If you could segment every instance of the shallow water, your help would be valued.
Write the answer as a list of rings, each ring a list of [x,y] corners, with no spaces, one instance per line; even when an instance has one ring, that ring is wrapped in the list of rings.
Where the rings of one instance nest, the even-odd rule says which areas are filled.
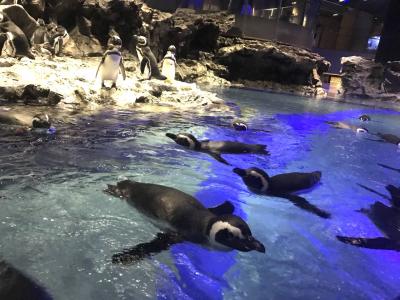
[[[43,284],[56,299],[281,299],[392,299],[400,294],[400,253],[356,248],[336,241],[335,235],[377,237],[382,235],[367,217],[355,211],[382,199],[356,185],[360,183],[385,193],[384,186],[388,184],[400,185],[398,173],[379,167],[377,162],[400,168],[399,150],[393,145],[370,141],[350,131],[330,128],[324,121],[342,121],[359,124],[357,117],[366,112],[374,119],[366,125],[371,132],[400,132],[400,114],[395,112],[274,94],[240,90],[220,91],[221,96],[240,105],[242,118],[253,128],[271,130],[271,133],[259,131],[237,132],[228,127],[231,117],[200,116],[177,113],[152,114],[143,112],[110,110],[76,120],[74,124],[59,124],[55,138],[27,138],[23,140],[1,140],[0,157],[0,255]],[[264,243],[267,249],[266,254],[213,251],[194,244],[186,243],[174,246],[169,250],[131,266],[120,266],[111,264],[111,255],[130,246],[151,240],[158,230],[136,211],[120,200],[101,193],[108,183],[113,183],[125,178],[168,185],[194,195],[205,204],[211,206],[230,199],[235,205],[236,213],[246,219],[255,237]],[[190,132],[201,138],[263,143],[268,145],[272,156],[242,155],[224,155],[228,161],[238,167],[258,166],[273,175],[284,172],[322,170],[322,183],[304,196],[312,203],[332,213],[333,219],[324,220],[297,208],[284,200],[251,194],[231,168],[215,161],[208,155],[185,150],[164,136],[166,132]]]

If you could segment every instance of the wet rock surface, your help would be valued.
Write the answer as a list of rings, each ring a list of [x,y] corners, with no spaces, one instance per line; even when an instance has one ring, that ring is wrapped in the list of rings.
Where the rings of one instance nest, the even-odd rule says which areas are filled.
[[[343,92],[343,96],[347,98],[355,98],[375,100],[388,101],[398,103],[400,102],[400,94],[398,94],[400,89],[399,80],[399,72],[395,70],[400,70],[398,62],[390,63],[386,66],[364,58],[356,56],[342,58],[342,71],[343,75],[342,80]]]

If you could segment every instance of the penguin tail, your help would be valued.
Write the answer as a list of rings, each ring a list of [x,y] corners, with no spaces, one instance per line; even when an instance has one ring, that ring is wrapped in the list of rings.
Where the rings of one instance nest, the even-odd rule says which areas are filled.
[[[314,184],[318,183],[321,179],[322,175],[322,172],[320,171],[316,171],[312,173],[313,175],[313,182]]]
[[[258,144],[256,146],[255,144],[255,149],[256,153],[267,155],[270,155],[270,152],[266,149],[267,147],[266,145]]]

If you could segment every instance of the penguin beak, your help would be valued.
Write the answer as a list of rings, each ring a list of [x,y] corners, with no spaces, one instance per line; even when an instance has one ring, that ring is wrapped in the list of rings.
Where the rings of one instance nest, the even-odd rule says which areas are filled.
[[[246,176],[246,170],[238,168],[234,168],[233,171],[233,172],[242,177]]]
[[[251,236],[247,239],[245,247],[249,249],[249,251],[254,250],[255,250],[261,253],[265,253],[266,250],[264,245],[253,237]]]
[[[170,138],[174,140],[177,138],[177,135],[170,133],[166,133],[165,135]]]

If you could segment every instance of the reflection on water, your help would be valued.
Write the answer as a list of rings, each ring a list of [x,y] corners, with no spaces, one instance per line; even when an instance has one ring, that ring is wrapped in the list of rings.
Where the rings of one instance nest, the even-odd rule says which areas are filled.
[[[229,127],[232,116],[197,116],[173,111],[160,113],[108,110],[57,124],[58,133],[54,138],[33,137],[1,140],[0,157],[0,232],[1,236],[0,255],[47,287],[55,299],[140,299],[147,298],[174,299],[292,299],[391,299],[397,295],[400,279],[399,254],[395,252],[361,249],[342,244],[335,239],[336,235],[375,237],[382,235],[367,218],[356,211],[373,203],[378,197],[358,187],[359,182],[383,193],[385,184],[399,185],[395,172],[377,165],[379,163],[400,168],[399,150],[393,145],[369,141],[349,131],[330,128],[324,121],[343,121],[359,125],[357,117],[366,112],[374,119],[366,125],[372,131],[395,133],[400,129],[399,113],[272,94],[238,90],[220,91],[222,97],[235,101],[242,107],[238,116],[249,123],[251,130],[239,133]],[[256,253],[219,252],[188,243],[177,245],[167,251],[128,267],[111,264],[111,255],[130,246],[151,240],[158,231],[148,220],[119,200],[101,192],[108,184],[126,178],[172,186],[195,196],[207,206],[213,206],[230,199],[235,206],[235,213],[246,219],[253,233],[267,248],[266,254]],[[322,170],[322,186],[304,195],[310,202],[332,213],[332,220],[323,220],[297,208],[284,200],[251,194],[230,166],[223,165],[207,155],[182,148],[164,135],[168,132],[190,132],[200,139],[229,140],[251,143],[267,144],[272,156],[244,155],[223,155],[234,166],[243,168],[258,166],[273,175],[285,172]]]

